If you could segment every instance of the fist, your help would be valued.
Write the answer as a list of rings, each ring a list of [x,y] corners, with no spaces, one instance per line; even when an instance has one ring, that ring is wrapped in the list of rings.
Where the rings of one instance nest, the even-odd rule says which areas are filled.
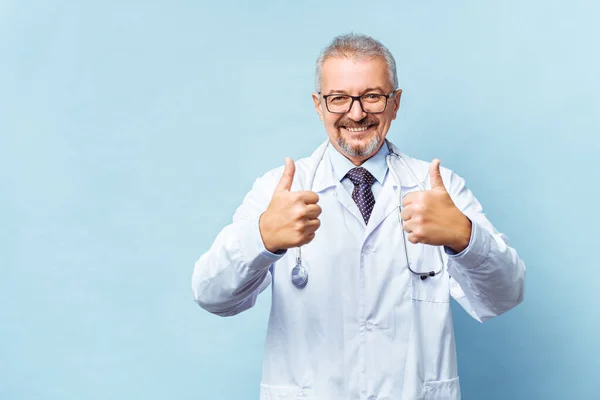
[[[317,205],[319,198],[315,192],[309,191],[290,192],[295,172],[295,164],[290,158],[286,158],[284,171],[280,180],[275,189],[269,205],[260,218],[259,225],[261,236],[266,249],[271,252],[301,246],[308,243],[314,239],[316,230],[321,226],[318,217],[322,212],[321,207]]]
[[[440,161],[436,158],[430,165],[430,174],[431,190],[408,193],[403,199],[401,217],[403,221],[403,228],[408,234],[408,240],[412,243],[420,243],[438,246],[446,246],[452,248],[455,252],[460,252],[466,248],[470,240],[471,226],[471,221],[457,208],[443,184],[439,169]]]

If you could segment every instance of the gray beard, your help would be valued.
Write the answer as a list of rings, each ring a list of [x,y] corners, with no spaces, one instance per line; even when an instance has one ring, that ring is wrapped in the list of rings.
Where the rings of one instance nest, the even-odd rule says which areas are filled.
[[[337,142],[341,150],[349,156],[354,157],[363,157],[370,156],[379,146],[381,142],[381,137],[378,135],[372,138],[370,142],[363,147],[352,146],[346,142],[344,138],[339,134]]]

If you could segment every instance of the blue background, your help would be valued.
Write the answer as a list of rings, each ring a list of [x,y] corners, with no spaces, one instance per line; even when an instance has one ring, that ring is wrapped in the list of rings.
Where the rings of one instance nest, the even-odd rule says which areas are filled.
[[[312,105],[314,62],[320,50],[337,34],[356,31],[372,35],[388,46],[397,59],[400,85],[404,91],[401,110],[388,136],[406,153],[427,160],[437,157],[464,177],[496,227],[509,237],[528,267],[525,304],[482,326],[453,304],[463,399],[600,399],[599,289],[596,248],[598,232],[600,101],[599,4],[593,1],[354,1],[350,0],[290,2],[106,1],[1,1],[0,7],[0,399],[257,399],[270,298],[265,292],[254,309],[233,318],[219,318],[202,311],[192,300],[190,279],[194,261],[207,249],[258,176],[283,162],[284,157],[306,157],[326,136]]]

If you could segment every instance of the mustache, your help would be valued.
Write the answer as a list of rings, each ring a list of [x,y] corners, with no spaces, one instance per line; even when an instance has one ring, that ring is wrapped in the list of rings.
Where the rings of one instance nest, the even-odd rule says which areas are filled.
[[[380,122],[375,118],[370,116],[366,116],[366,117],[359,121],[355,121],[349,118],[345,117],[342,118],[335,123],[335,127],[339,129],[340,128],[360,128],[370,126],[377,126]]]

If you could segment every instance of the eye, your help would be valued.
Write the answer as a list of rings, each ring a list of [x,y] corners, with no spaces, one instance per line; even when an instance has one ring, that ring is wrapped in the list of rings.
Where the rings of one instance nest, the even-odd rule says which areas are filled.
[[[329,97],[329,101],[332,103],[343,103],[347,101],[349,97],[345,96],[332,96],[334,97]]]
[[[381,95],[379,94],[374,93],[371,93],[363,95],[363,99],[365,100],[372,101],[376,100],[375,101],[379,99]]]

